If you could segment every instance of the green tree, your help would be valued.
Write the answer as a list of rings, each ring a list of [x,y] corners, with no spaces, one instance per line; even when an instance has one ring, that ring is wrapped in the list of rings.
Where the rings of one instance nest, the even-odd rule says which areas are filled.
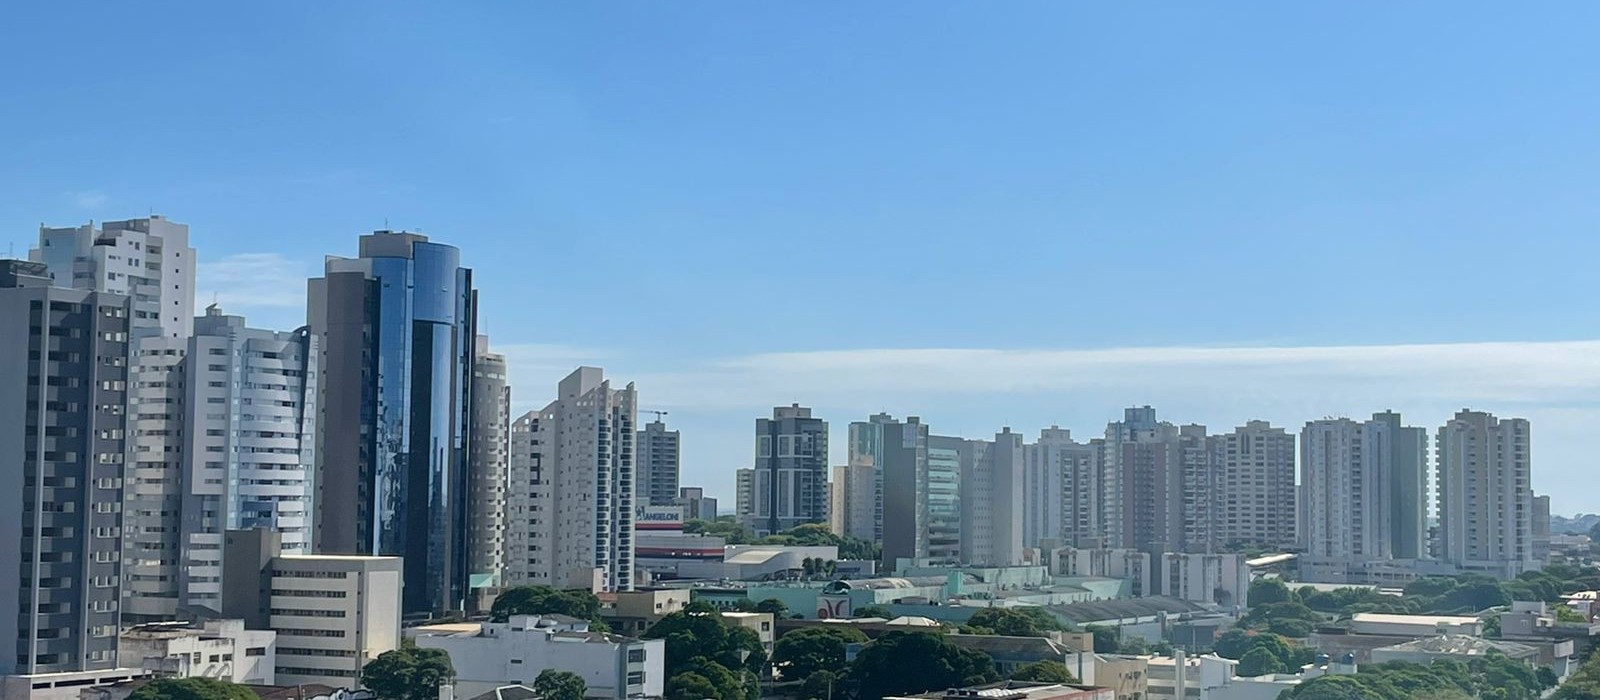
[[[1039,661],[1018,667],[1011,675],[1010,679],[1015,681],[1076,684],[1078,680],[1063,663],[1055,661]]]
[[[845,658],[848,644],[868,642],[866,636],[854,627],[811,627],[790,632],[778,639],[774,646],[772,657],[773,666],[785,680],[807,679],[819,671],[843,669],[846,664]]]
[[[1118,628],[1096,625],[1090,625],[1084,629],[1093,635],[1093,645],[1095,653],[1116,653],[1120,646],[1120,632]]]
[[[1274,619],[1269,621],[1268,628],[1271,633],[1290,638],[1304,638],[1309,636],[1314,630],[1313,624],[1305,620],[1293,619]]]
[[[360,678],[362,686],[370,690],[382,700],[437,700],[439,686],[453,680],[455,673],[448,654],[444,650],[419,648],[411,640],[404,640],[400,648],[385,652],[363,667]]]
[[[258,700],[257,695],[245,686],[219,680],[206,678],[164,678],[152,681],[138,688],[129,695],[129,700]]]
[[[992,634],[1004,636],[1046,636],[1047,632],[1062,629],[1061,625],[1048,613],[1036,607],[1024,608],[984,608],[973,614],[966,624],[969,632],[980,634]]]
[[[1254,581],[1250,584],[1247,595],[1247,605],[1252,608],[1266,604],[1290,602],[1295,599],[1285,583],[1277,578],[1262,578]]]
[[[1283,661],[1266,647],[1255,647],[1248,652],[1238,661],[1237,672],[1238,676],[1251,677],[1282,672],[1286,670]]]
[[[867,605],[855,609],[852,613],[852,617],[857,618],[875,618],[892,619],[896,616],[886,607],[881,605]]]
[[[580,589],[563,590],[545,586],[519,586],[508,589],[497,596],[490,610],[491,620],[504,623],[513,615],[536,615],[557,614],[590,621],[592,630],[607,631],[600,617],[600,602],[592,592]]]
[[[538,694],[539,700],[583,700],[587,689],[586,683],[578,674],[568,671],[553,669],[544,669],[535,679],[532,688]]]
[[[799,697],[805,700],[828,700],[832,698],[842,698],[847,694],[843,686],[844,680],[842,676],[830,670],[819,670],[807,676],[801,685]]]
[[[668,678],[665,684],[665,699],[670,700],[703,700],[708,698],[716,700],[724,700],[720,694],[720,689],[706,677],[692,672],[684,672]]]
[[[788,606],[780,600],[772,598],[768,598],[763,600],[756,604],[755,609],[756,612],[773,614],[776,620],[787,616],[789,612]]]
[[[697,657],[703,657],[733,672],[746,671],[757,675],[765,662],[765,655],[759,636],[752,630],[741,627],[729,627],[723,620],[719,611],[704,601],[695,601],[681,610],[665,616],[644,633],[643,638],[664,640],[666,652],[665,664],[670,673],[674,675],[687,669],[690,661]],[[715,682],[716,678],[700,673]]]
[[[869,700],[997,681],[999,677],[989,656],[981,652],[953,646],[942,634],[895,631],[883,635],[861,649],[850,668],[850,679],[856,690],[858,700]]]

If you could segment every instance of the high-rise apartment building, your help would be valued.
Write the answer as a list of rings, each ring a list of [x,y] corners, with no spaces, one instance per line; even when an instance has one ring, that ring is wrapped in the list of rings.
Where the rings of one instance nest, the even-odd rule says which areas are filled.
[[[831,529],[838,534],[868,541],[876,541],[880,527],[881,501],[877,468],[870,464],[847,464],[834,466],[831,486],[833,501],[830,514],[832,521]]]
[[[1147,406],[1126,409],[1124,421],[1109,423],[1105,436],[1101,492],[1101,510],[1107,545],[1156,553],[1171,551],[1204,551],[1210,541],[1212,506],[1216,492],[1204,425],[1178,426],[1156,420],[1155,410]]]
[[[892,422],[893,418],[885,413],[879,413],[864,421],[852,422],[848,427],[846,479],[842,501],[846,510],[840,522],[845,534],[869,541],[881,541],[883,536],[884,501],[882,465],[883,461],[882,424]]]
[[[408,613],[463,609],[469,588],[469,524],[476,504],[471,502],[471,395],[475,350],[477,301],[470,270],[460,265],[460,251],[416,233],[380,231],[360,237],[358,258],[328,257],[323,277],[311,279],[308,290],[308,324],[319,343],[320,429],[317,448],[317,552],[399,556],[405,560],[404,608]]]
[[[182,497],[179,486],[185,440],[182,364],[194,318],[196,258],[187,227],[154,215],[144,218],[64,228],[40,227],[38,246],[30,251],[30,259],[46,265],[48,278],[58,287],[124,295],[129,299],[130,352],[127,432],[130,442],[126,482],[123,601],[120,614],[129,623],[173,619],[180,599],[178,533]]]
[[[794,405],[774,408],[772,418],[761,418],[756,421],[756,449],[753,511],[746,524],[759,535],[771,534],[803,524],[829,522],[828,469],[828,422],[811,416],[811,409]]]
[[[40,227],[38,247],[30,251],[30,259],[48,265],[48,275],[55,286],[120,294],[130,298],[132,334],[137,337],[156,335],[172,338],[186,338],[190,333],[195,312],[196,253],[189,245],[188,227],[155,215],[143,218],[64,228]]]
[[[550,505],[544,497],[551,487],[542,465],[543,447],[541,441],[540,412],[529,412],[513,420],[508,433],[508,472],[505,517],[504,586],[530,585],[535,574],[543,574],[543,563],[551,555],[542,548],[547,545],[536,540],[536,534],[545,527],[544,521],[554,514],[544,509]]]
[[[289,333],[247,327],[242,317],[226,315],[214,304],[194,322],[194,332],[173,375],[178,378],[184,417],[178,492],[181,500],[176,537],[178,552],[177,591],[180,604],[220,612],[222,603],[223,535],[227,529],[264,528],[277,532],[284,553],[311,554],[313,504],[311,499],[316,429],[316,340],[303,328]],[[139,406],[140,414],[152,407]]]
[[[1013,566],[1022,564],[1023,524],[1024,477],[1023,440],[1021,435],[1005,428],[991,440],[961,440],[959,445],[960,559],[962,563],[977,566]],[[930,446],[938,445],[941,438],[930,440]]]
[[[472,520],[469,524],[469,587],[476,592],[501,587],[505,567],[508,485],[509,480],[510,394],[505,356],[490,351],[488,337],[479,334],[476,338],[471,399],[472,423],[470,462],[473,466],[471,477]]]
[[[44,263],[0,260],[0,377],[0,488],[0,643],[0,676],[108,670],[116,667],[122,575],[122,548],[128,366],[132,306],[129,296],[53,286]]]
[[[1436,441],[1437,504],[1441,559],[1464,570],[1508,578],[1543,566],[1535,559],[1533,542],[1530,426],[1526,419],[1499,419],[1490,413],[1462,410],[1438,430]]]
[[[1217,488],[1214,499],[1213,539],[1216,544],[1234,551],[1240,546],[1287,548],[1295,545],[1296,513],[1295,436],[1264,421],[1250,421],[1231,432],[1210,437]]]
[[[1085,444],[1074,441],[1069,430],[1052,426],[1041,431],[1038,441],[1023,446],[1024,480],[1022,507],[1023,521],[1023,543],[1025,547],[1039,547],[1044,540],[1051,539],[1068,546],[1088,546],[1096,542],[1100,534],[1099,516],[1100,490],[1100,447],[1095,443]]]
[[[1309,580],[1338,582],[1362,579],[1361,568],[1369,563],[1393,559],[1416,560],[1423,554],[1421,536],[1424,530],[1426,484],[1422,466],[1426,461],[1426,430],[1404,426],[1398,413],[1386,412],[1360,423],[1346,418],[1332,418],[1308,422],[1302,430],[1300,440],[1300,501],[1298,505],[1298,530],[1303,541],[1302,570]]]
[[[657,419],[646,425],[635,438],[638,450],[637,461],[640,470],[639,499],[641,505],[662,506],[672,506],[677,499],[680,480],[680,432],[675,430],[668,430],[658,414]]]
[[[1400,414],[1391,410],[1374,414],[1370,422],[1379,424],[1389,440],[1379,446],[1386,451],[1389,514],[1387,528],[1390,553],[1396,559],[1419,559],[1427,556],[1428,478],[1428,437],[1426,428],[1403,426]]]
[[[595,586],[608,591],[632,590],[634,583],[635,454],[637,396],[633,384],[615,390],[599,368],[580,367],[559,383],[557,399],[538,412],[518,418],[511,430],[512,497],[510,583],[589,588]]]
[[[752,521],[755,511],[756,493],[755,489],[756,477],[754,468],[740,468],[735,470],[735,516],[739,522],[748,524]]]
[[[869,423],[875,434],[877,467],[881,476],[884,512],[882,548],[884,564],[892,568],[902,560],[957,563],[960,555],[959,466],[958,439],[947,439],[936,447],[932,445],[927,426],[914,415],[901,422],[880,413]]]

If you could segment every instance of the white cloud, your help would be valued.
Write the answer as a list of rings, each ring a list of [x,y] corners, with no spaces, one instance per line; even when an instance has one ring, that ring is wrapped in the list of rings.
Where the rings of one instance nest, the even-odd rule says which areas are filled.
[[[202,307],[215,301],[225,312],[247,314],[254,310],[266,310],[277,316],[291,316],[283,312],[292,309],[301,311],[299,325],[304,323],[303,314],[307,282],[312,273],[311,265],[274,253],[240,253],[208,261],[202,260],[197,269],[197,302]]]
[[[104,205],[108,199],[107,195],[102,192],[93,190],[73,192],[69,193],[69,197],[73,204],[78,208],[91,210],[98,209]]]

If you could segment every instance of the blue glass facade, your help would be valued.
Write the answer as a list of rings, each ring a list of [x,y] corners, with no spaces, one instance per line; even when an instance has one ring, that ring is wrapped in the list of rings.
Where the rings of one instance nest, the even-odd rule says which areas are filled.
[[[351,496],[343,503],[331,498],[321,503],[320,527],[331,525],[329,518],[355,518],[354,543],[331,543],[329,548],[352,547],[362,553],[399,556],[404,559],[404,610],[408,613],[462,610],[468,589],[467,544],[469,509],[471,375],[476,331],[476,295],[469,270],[460,267],[458,248],[431,242],[415,234],[379,232],[362,238],[362,271],[366,278],[360,303],[328,293],[328,308],[360,308],[366,317],[359,344],[352,343],[346,353],[360,352],[361,372],[343,381],[330,369],[324,392],[360,391],[366,397],[359,413],[361,465],[326,463],[319,478],[326,484],[349,479],[353,488],[330,490]],[[341,423],[331,419],[324,429],[335,430]],[[336,434],[328,439],[336,441],[350,437]],[[341,364],[330,357],[331,368]]]

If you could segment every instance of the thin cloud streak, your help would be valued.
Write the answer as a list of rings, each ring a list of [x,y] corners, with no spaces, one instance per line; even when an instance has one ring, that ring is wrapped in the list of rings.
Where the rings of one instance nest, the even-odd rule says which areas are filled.
[[[885,392],[901,395],[1018,394],[1122,389],[1130,397],[1149,390],[1205,390],[1270,394],[1371,393],[1375,398],[1546,403],[1595,401],[1600,395],[1600,341],[1534,342],[1285,347],[1144,347],[1083,350],[917,349],[873,349],[759,354],[714,361],[693,370],[642,375],[637,380],[667,403],[731,407],[763,405],[787,396],[881,397]]]
[[[275,253],[241,253],[210,261],[203,261],[197,268],[198,302],[203,305],[216,302],[227,312],[242,312],[254,309],[305,309],[307,280],[311,275],[310,265]]]

